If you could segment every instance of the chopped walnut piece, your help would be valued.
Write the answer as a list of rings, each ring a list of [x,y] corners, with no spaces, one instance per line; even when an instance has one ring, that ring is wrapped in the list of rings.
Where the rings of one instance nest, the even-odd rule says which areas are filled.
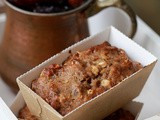
[[[108,88],[111,88],[111,85],[109,80],[107,79],[103,79],[101,82],[101,86]]]
[[[91,89],[90,88],[87,92],[87,94],[93,94],[93,90]]]
[[[94,75],[98,75],[99,71],[99,70],[96,66],[92,65],[91,68],[91,70]]]

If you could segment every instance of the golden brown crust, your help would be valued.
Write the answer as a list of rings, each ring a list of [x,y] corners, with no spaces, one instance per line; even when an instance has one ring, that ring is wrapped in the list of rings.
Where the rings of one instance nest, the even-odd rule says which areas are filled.
[[[53,64],[48,67],[44,69],[41,73],[40,77],[32,82],[32,89],[62,115],[65,115],[85,102],[91,99],[114,86],[120,82],[125,78],[129,76],[138,70],[142,68],[142,67],[139,63],[131,61],[123,50],[112,46],[109,43],[105,42],[104,43],[90,48],[84,51],[78,52],[75,54],[70,55],[68,59],[64,61],[63,65]]]

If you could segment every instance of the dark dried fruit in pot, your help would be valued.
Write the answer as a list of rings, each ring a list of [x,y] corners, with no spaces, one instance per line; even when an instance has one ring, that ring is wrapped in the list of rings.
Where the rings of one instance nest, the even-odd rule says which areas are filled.
[[[34,4],[40,1],[38,0],[7,0],[10,2],[18,6],[24,6]]]
[[[33,4],[31,5],[38,3],[53,3],[60,4],[65,1],[67,0],[8,0],[9,2],[14,3],[17,5],[24,5],[22,6],[30,5]]]
[[[68,2],[71,6],[75,8],[76,7],[80,6],[83,2],[83,0],[68,0]]]
[[[40,4],[37,3],[33,9],[32,11],[34,12],[41,13],[55,13],[53,12],[57,13],[55,12],[61,12],[70,10],[70,8],[66,5],[65,4],[61,5],[57,4],[43,3],[38,3]]]
[[[77,7],[81,5],[82,3],[83,5],[84,0],[8,0],[9,2],[18,7],[25,10],[38,13],[54,13],[68,11]]]

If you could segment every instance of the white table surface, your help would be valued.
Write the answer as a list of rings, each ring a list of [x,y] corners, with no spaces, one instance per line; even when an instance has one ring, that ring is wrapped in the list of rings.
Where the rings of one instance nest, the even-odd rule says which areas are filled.
[[[160,113],[160,76],[159,72],[160,70],[159,65],[160,67],[160,61],[158,61],[147,82],[141,93],[135,100],[140,102],[144,103],[144,105],[142,109],[138,118],[138,120],[142,120],[149,117],[153,116],[159,113]],[[137,31],[133,39],[135,41],[139,44],[145,48],[149,51],[159,59],[160,57],[160,37],[147,25],[138,17],[137,16],[138,26]],[[2,79],[0,77],[0,96],[6,103],[9,107],[11,105],[15,97],[15,95],[8,86],[4,83]],[[5,15],[0,15],[0,39],[2,36],[4,27],[5,19]]]
[[[147,118],[155,115],[160,113],[160,60],[159,62],[160,56],[160,36],[159,36],[146,24],[139,18],[137,18],[138,20],[138,30],[133,40],[142,46],[149,51],[158,58],[158,61],[150,76],[141,93],[135,100],[140,102],[144,103],[142,110],[138,119],[141,120],[145,118]]]
[[[11,90],[5,83],[1,78],[0,76],[0,96],[5,102],[9,107],[12,103],[15,97],[15,95]],[[5,14],[0,14],[0,41],[1,43],[1,39],[3,34],[4,29],[4,25],[6,18]]]

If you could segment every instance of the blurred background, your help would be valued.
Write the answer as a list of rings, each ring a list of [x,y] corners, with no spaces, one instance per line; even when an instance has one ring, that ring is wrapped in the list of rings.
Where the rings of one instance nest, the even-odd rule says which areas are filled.
[[[135,13],[144,21],[156,32],[160,35],[160,0],[125,0],[127,4],[128,3],[131,6]]]
[[[160,35],[160,0],[125,0],[127,4],[128,3],[129,4],[138,16],[144,21],[156,32]],[[3,3],[2,1],[4,0],[0,0],[0,7]],[[2,10],[4,9],[0,9],[0,12],[4,11]]]

